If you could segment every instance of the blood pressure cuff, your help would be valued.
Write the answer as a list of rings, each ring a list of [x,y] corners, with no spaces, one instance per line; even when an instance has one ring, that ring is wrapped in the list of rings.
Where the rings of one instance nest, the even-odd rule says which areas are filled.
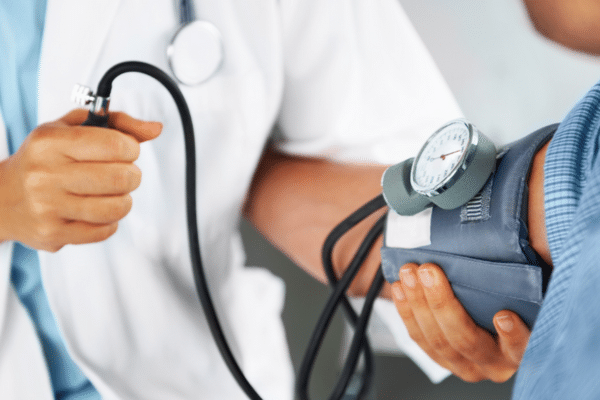
[[[492,319],[496,312],[506,309],[516,312],[532,328],[542,302],[551,269],[529,245],[527,225],[528,201],[528,180],[533,159],[538,150],[550,140],[558,125],[552,125],[541,129],[507,146],[498,153],[496,168],[480,192],[466,204],[453,210],[444,210],[434,205],[432,212],[430,232],[431,245],[411,249],[387,247],[382,248],[382,267],[386,280],[392,283],[398,280],[400,267],[409,262],[420,264],[427,263],[437,264],[444,270],[456,296],[477,324],[495,333]]]

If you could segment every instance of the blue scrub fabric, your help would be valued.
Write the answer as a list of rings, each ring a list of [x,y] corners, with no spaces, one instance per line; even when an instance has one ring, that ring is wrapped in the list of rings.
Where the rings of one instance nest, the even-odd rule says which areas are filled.
[[[548,237],[554,268],[544,302],[539,314],[517,376],[512,399],[600,399],[600,166],[597,162],[600,132],[600,83],[595,85],[562,122],[549,146],[544,167],[544,181],[546,221]]]
[[[22,143],[27,135],[37,125],[37,80],[46,6],[46,0],[31,0],[27,1],[0,1],[0,107],[7,131],[10,152],[14,153]],[[100,396],[94,387],[70,358],[49,305],[42,283],[38,256],[37,252],[19,243],[14,243],[11,271],[11,280],[19,298],[28,311],[37,331],[45,356],[56,399],[65,400],[98,400]]]

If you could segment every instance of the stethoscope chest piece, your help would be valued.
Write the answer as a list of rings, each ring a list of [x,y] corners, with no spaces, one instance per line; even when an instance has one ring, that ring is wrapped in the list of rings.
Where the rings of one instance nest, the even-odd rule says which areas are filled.
[[[219,30],[211,23],[203,20],[196,20],[183,25],[175,34],[167,50],[168,61],[171,71],[179,83],[189,86],[193,86],[198,85],[207,81],[219,70],[223,63],[224,55],[224,51],[222,37]]]

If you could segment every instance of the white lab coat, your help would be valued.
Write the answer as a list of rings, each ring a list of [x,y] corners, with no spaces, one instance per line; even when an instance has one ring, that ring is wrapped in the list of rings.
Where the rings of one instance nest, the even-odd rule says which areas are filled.
[[[237,228],[242,203],[262,150],[275,122],[280,125],[279,147],[294,154],[325,155],[340,160],[398,162],[414,154],[426,136],[443,122],[461,115],[453,98],[396,0],[350,1],[326,0],[209,0],[196,2],[197,17],[213,22],[223,34],[225,53],[224,66],[212,80],[195,88],[182,88],[192,112],[196,133],[198,169],[198,204],[201,245],[212,293],[232,348],[242,368],[264,399],[292,399],[293,376],[280,317],[285,288],[280,280],[261,268],[246,268]],[[55,254],[40,253],[43,283],[70,353],[105,399],[229,399],[244,398],[221,359],[208,330],[195,293],[189,259],[185,218],[183,141],[177,111],[165,90],[149,78],[131,73],[115,80],[110,109],[123,110],[134,116],[164,122],[162,137],[143,145],[138,165],[144,173],[141,186],[133,193],[134,207],[115,235],[103,243],[65,247]],[[169,0],[48,0],[39,79],[39,123],[56,119],[74,107],[68,99],[75,82],[95,87],[105,71],[117,62],[142,59],[167,71],[166,47],[177,26],[174,2]],[[50,399],[51,391],[43,356],[33,326],[9,283],[12,242],[0,243],[0,399]],[[0,156],[7,157],[5,131],[0,120]]]

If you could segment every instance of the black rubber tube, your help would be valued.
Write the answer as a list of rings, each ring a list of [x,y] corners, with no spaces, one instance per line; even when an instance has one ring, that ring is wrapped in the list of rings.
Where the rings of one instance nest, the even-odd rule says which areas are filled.
[[[308,400],[308,385],[313,366],[323,341],[325,335],[337,308],[340,304],[344,305],[353,325],[357,324],[357,317],[348,300],[345,296],[345,293],[378,237],[382,232],[386,217],[384,214],[371,229],[361,244],[350,264],[339,282],[333,275],[332,286],[333,290],[315,327],[301,365],[297,381],[297,394],[301,400]],[[383,206],[379,202],[379,197],[368,203],[340,224],[330,235],[326,241],[323,252],[325,265],[331,262],[331,251],[337,239],[369,215]],[[360,347],[357,351],[356,358],[352,367],[343,369],[347,372],[350,368],[350,376],[341,375],[339,379],[345,381],[347,385],[356,366],[358,358],[358,350],[362,349],[365,355],[365,368],[364,381],[358,397],[365,395],[370,383],[372,372],[372,355],[367,341],[361,341]],[[328,398],[331,400],[339,399],[344,395],[343,391],[341,394],[335,394]],[[359,334],[364,336],[364,331]]]
[[[258,394],[248,381],[236,361],[228,345],[213,304],[202,264],[197,223],[196,196],[196,174],[195,141],[191,115],[184,97],[177,85],[168,75],[161,70],[147,63],[132,61],[118,64],[107,71],[98,84],[97,96],[108,98],[112,89],[112,81],[123,73],[136,72],[151,76],[162,84],[169,92],[173,98],[180,113],[185,139],[186,173],[186,198],[188,233],[190,252],[195,284],[203,311],[216,344],[228,368],[241,388],[251,400],[262,400]]]
[[[358,363],[360,351],[367,341],[366,336],[367,325],[373,309],[374,301],[376,300],[385,280],[381,268],[379,268],[372,284],[365,299],[362,310],[355,327],[355,332],[339,380],[330,397],[332,399],[341,399],[344,395]],[[366,394],[361,391],[358,395],[359,400]]]

